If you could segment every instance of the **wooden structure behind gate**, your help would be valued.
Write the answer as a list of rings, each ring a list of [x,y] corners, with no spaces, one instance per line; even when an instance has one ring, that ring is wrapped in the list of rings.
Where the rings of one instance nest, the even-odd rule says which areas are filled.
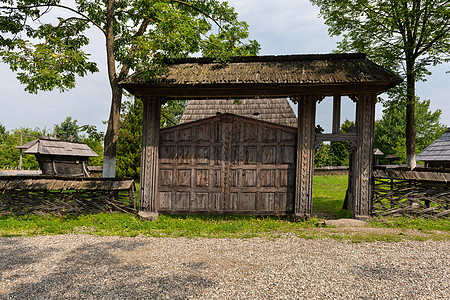
[[[280,215],[293,213],[295,182],[296,128],[269,123],[231,114],[223,114],[218,116],[163,129],[160,134],[159,169],[159,200],[158,211],[162,213],[257,214],[265,214]]]

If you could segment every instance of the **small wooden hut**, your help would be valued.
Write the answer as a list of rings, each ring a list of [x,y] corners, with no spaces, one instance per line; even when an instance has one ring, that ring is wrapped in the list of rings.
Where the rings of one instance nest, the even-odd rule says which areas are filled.
[[[80,176],[89,177],[88,166],[88,158],[98,156],[90,147],[82,143],[77,143],[58,140],[50,137],[41,137],[41,138],[31,141],[23,145],[15,147],[18,149],[24,149],[23,153],[28,154],[34,154],[38,162],[43,175],[66,176]]]
[[[424,161],[427,167],[438,168],[450,168],[450,127],[439,139],[438,139],[422,151],[416,158],[419,161]]]

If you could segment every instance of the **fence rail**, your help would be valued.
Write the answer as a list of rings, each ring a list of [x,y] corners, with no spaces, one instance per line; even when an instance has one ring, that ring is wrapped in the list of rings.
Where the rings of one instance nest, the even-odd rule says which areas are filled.
[[[45,176],[0,176],[0,215],[14,214],[14,215],[37,214],[57,214],[55,215],[93,213],[117,211],[126,212],[136,212],[135,188],[133,179],[97,178],[61,177]]]
[[[404,215],[415,216],[420,216],[430,218],[450,218],[450,172],[442,171],[423,170],[421,169],[412,171],[404,169],[374,169],[373,203],[372,214],[376,216],[400,216]]]

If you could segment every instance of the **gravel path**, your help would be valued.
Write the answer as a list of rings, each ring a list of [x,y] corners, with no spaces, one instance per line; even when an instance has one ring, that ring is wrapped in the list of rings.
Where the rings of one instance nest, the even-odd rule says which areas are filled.
[[[376,242],[355,244],[338,242],[330,239],[310,240],[288,237],[271,240],[262,238],[248,239],[212,239],[103,237],[83,235],[63,235],[59,236],[19,237],[0,238],[0,299],[450,299],[450,241],[406,241],[395,243]]]

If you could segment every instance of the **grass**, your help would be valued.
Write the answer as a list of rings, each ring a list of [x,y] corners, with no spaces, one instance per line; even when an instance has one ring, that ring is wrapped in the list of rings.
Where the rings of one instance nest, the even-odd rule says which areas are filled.
[[[334,228],[327,228],[317,227],[319,220],[316,216],[307,221],[301,222],[292,222],[289,218],[277,217],[235,216],[180,216],[160,215],[158,220],[154,222],[144,221],[132,214],[125,214],[114,213],[110,214],[102,214],[60,217],[56,216],[0,216],[0,236],[26,236],[68,234],[88,234],[104,236],[116,235],[121,236],[127,236],[209,238],[250,238],[255,237],[276,238],[288,234],[307,239],[329,238],[345,242],[382,241],[393,242],[406,239],[421,240],[450,240],[450,219],[435,220],[404,218],[384,218],[371,220],[369,226],[380,228],[380,233],[366,232],[352,232]],[[347,185],[347,176],[316,176],[314,182],[313,215],[326,215],[334,218],[351,217],[349,213],[341,209]],[[396,228],[396,232],[389,231],[383,232],[382,228]]]
[[[102,214],[58,217],[54,216],[24,216],[18,217],[4,216],[0,218],[0,236],[20,236],[25,235],[29,236],[40,235],[67,234],[84,234],[130,236],[175,237],[235,237],[240,237],[244,238],[261,236],[274,237],[282,233],[293,232],[302,228],[314,228],[318,220],[314,219],[304,222],[290,222],[284,219],[275,217],[233,216],[177,216],[161,215],[157,221],[153,222],[144,221],[132,214],[114,214]]]
[[[321,215],[326,214],[333,218],[351,218],[352,216],[351,212],[347,210],[342,210],[343,205],[348,182],[348,175],[334,175],[332,176],[315,176],[313,179],[313,215]]]

